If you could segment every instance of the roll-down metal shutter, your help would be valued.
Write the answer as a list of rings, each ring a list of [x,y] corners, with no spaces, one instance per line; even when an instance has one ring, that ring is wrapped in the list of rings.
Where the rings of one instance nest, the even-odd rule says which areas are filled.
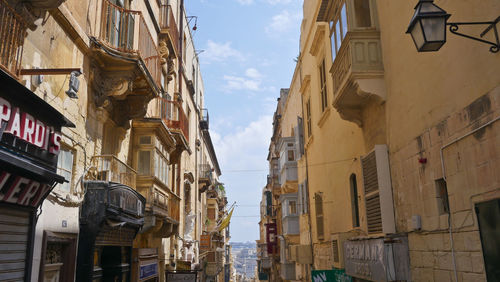
[[[28,242],[30,218],[30,212],[0,206],[0,281],[24,281],[24,277],[25,271]]]

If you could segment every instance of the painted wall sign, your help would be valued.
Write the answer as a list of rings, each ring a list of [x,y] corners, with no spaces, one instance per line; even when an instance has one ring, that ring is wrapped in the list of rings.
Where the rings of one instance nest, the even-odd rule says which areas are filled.
[[[196,272],[183,273],[179,273],[167,272],[166,275],[166,281],[169,282],[196,282],[197,274]]]
[[[277,253],[277,239],[276,241],[277,230],[276,223],[267,223],[269,224],[265,224],[266,230],[266,236],[267,250],[268,254],[273,254]]]
[[[352,241],[346,241],[344,244],[344,249],[345,269],[347,274],[352,276],[375,281],[391,281],[395,280],[394,261],[393,255],[386,249],[390,247],[384,245],[384,239],[376,239]]]
[[[312,270],[311,273],[311,277],[313,282],[351,282],[353,281],[352,277],[346,274],[344,270],[336,269],[332,269],[334,270]]]
[[[200,251],[206,251],[210,250],[211,244],[211,239],[210,234],[202,234],[200,237]]]
[[[49,184],[42,183],[20,176],[4,171],[0,171],[0,201],[21,205],[26,206],[37,207],[42,201],[52,188]]]
[[[158,273],[158,267],[157,263],[151,263],[153,264],[141,265],[140,268],[140,274],[139,278],[141,279],[145,279],[147,278],[156,276]]]
[[[24,112],[18,107],[12,106],[10,102],[0,97],[0,124],[2,124],[3,134],[7,134],[24,141],[41,149],[49,152],[52,154],[57,155],[60,149],[61,133],[56,131],[52,126],[45,124],[28,113]]]

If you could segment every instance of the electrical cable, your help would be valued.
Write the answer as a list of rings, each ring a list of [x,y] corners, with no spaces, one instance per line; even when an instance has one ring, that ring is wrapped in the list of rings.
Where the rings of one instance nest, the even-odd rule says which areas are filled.
[[[297,168],[304,168],[311,167],[320,166],[338,163],[354,160],[357,160],[356,156],[352,158],[344,159],[318,163],[301,166],[297,166]],[[224,174],[228,172],[254,172],[269,171],[269,169],[242,169],[240,170],[223,170]]]

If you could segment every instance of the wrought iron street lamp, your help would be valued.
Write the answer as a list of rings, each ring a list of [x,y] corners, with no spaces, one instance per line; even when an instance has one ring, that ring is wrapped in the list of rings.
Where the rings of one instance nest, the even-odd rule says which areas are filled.
[[[498,32],[496,25],[500,20],[499,16],[495,21],[487,22],[446,22],[451,15],[433,3],[433,0],[419,0],[419,1],[415,8],[415,12],[411,20],[407,31],[412,37],[418,52],[438,51],[446,42],[446,26],[448,26],[451,33],[474,40],[491,45],[490,48],[490,52],[497,53],[500,49],[500,42]],[[468,35],[458,32],[460,25],[487,25],[487,28],[480,34],[480,38]],[[482,38],[493,29],[496,42],[488,41]]]

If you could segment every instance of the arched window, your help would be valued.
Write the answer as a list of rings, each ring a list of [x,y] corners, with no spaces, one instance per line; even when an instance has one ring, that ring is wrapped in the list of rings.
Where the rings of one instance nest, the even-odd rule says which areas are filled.
[[[351,204],[353,223],[353,227],[359,227],[360,225],[359,214],[359,210],[358,193],[356,176],[355,174],[351,174],[350,179],[351,200]]]

